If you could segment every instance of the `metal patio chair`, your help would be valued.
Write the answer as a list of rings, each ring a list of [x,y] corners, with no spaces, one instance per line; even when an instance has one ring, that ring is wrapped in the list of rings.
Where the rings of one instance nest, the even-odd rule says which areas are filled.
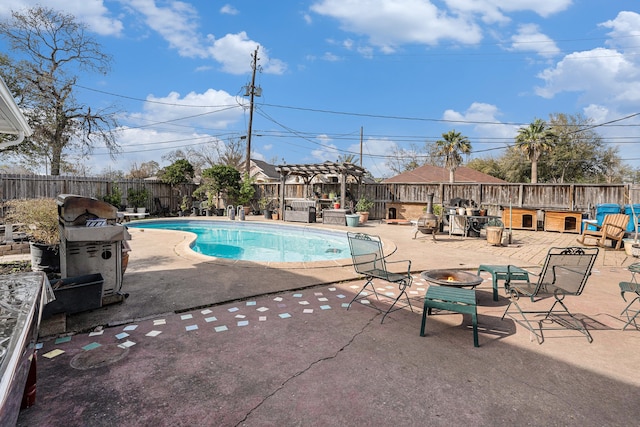
[[[365,299],[370,295],[365,291],[369,286],[378,301],[380,295],[394,301],[384,314],[381,321],[381,324],[388,314],[408,306],[413,311],[410,301],[406,292],[406,288],[411,286],[413,280],[410,272],[411,264],[411,260],[406,260],[388,261],[383,252],[382,243],[379,237],[361,233],[353,233],[349,232],[347,235],[354,268],[357,273],[365,276],[366,283],[350,302],[347,309],[356,301]],[[379,279],[391,283],[398,284],[399,295],[395,297],[377,291],[373,283],[373,279]],[[388,265],[393,263],[407,263],[407,267],[406,272],[400,273],[395,273],[388,270]],[[403,295],[406,299],[408,304],[397,306],[396,305]],[[374,307],[383,313],[384,310],[374,306]]]
[[[568,248],[551,248],[548,252],[537,282],[533,283],[528,281],[507,281],[506,285],[508,290],[510,301],[501,319],[506,316],[530,330],[540,344],[544,341],[543,332],[543,323],[556,323],[558,327],[544,327],[548,330],[567,329],[574,329],[584,334],[590,343],[594,340],[583,323],[570,312],[563,301],[565,297],[570,295],[580,296],[590,275],[599,250],[598,248],[567,247]],[[549,310],[537,311],[523,311],[518,303],[520,295],[527,296],[534,303],[553,296],[555,300]],[[538,322],[538,328],[534,328],[532,322]],[[542,315],[542,319],[533,320],[534,314],[537,318]],[[529,272],[530,276],[536,274]]]
[[[621,313],[621,315],[626,315],[627,321],[623,328],[624,331],[631,323],[638,330],[638,325],[636,319],[640,313],[640,308],[637,304],[634,308],[630,308],[636,301],[640,301],[640,284],[637,283],[636,274],[640,273],[640,263],[633,263],[628,268],[632,275],[632,280],[628,282],[624,281],[619,283],[620,291],[622,298],[626,303],[625,292],[635,293],[635,297],[632,299]]]

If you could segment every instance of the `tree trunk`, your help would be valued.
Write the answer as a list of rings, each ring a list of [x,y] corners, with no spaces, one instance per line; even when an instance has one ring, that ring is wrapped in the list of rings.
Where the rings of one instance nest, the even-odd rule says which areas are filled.
[[[455,181],[455,169],[450,169],[449,172],[449,181],[450,183],[454,183]]]
[[[537,184],[537,161],[532,161],[531,168],[531,183],[535,184],[536,182]]]

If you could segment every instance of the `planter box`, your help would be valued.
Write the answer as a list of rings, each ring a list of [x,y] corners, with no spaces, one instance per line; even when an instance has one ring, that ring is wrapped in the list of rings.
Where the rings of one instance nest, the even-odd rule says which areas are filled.
[[[43,318],[47,318],[55,314],[62,313],[70,314],[100,308],[102,305],[102,296],[104,280],[101,273],[72,277],[58,280],[51,283],[56,299],[45,306],[43,312]]]

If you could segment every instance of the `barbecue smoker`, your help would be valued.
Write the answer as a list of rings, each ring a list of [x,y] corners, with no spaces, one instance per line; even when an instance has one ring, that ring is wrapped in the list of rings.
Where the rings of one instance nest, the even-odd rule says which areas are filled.
[[[124,226],[116,223],[117,215],[117,209],[108,203],[95,199],[75,195],[61,194],[57,199],[61,241],[60,248],[61,276],[65,278],[100,273],[104,280],[102,292],[102,305],[109,304],[123,301],[126,296],[120,292],[123,278],[122,265],[123,242],[131,237]]]
[[[439,219],[433,212],[433,206],[434,192],[426,195],[428,200],[427,204],[426,213],[418,219],[413,239],[415,239],[419,231],[420,233],[427,234],[431,234],[434,241],[436,238],[436,234],[439,228]]]

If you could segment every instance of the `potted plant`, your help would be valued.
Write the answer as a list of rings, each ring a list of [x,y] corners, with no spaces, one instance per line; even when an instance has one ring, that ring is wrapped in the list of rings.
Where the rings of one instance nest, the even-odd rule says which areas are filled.
[[[355,206],[356,213],[360,215],[360,223],[365,223],[368,219],[369,215],[369,211],[373,208],[374,204],[373,200],[370,199],[363,195],[359,199]]]
[[[255,193],[255,188],[253,185],[253,179],[249,177],[248,173],[245,173],[238,192],[237,199],[237,203],[242,206],[245,212],[245,216],[251,211],[250,203]]]
[[[186,195],[184,196],[183,197],[182,202],[180,206],[181,210],[180,212],[180,216],[188,216],[188,214],[192,207],[192,198]]]
[[[101,198],[104,201],[121,210],[122,198],[122,192],[117,184],[113,183],[109,192]]]
[[[272,213],[270,209],[269,209],[271,202],[271,200],[265,197],[262,197],[258,202],[261,211],[264,215],[265,219],[272,219]]]
[[[50,198],[39,198],[37,199],[11,200],[6,203],[8,209],[5,219],[5,223],[14,224],[21,224],[19,229],[29,236],[31,253],[31,266],[33,271],[43,271],[47,273],[60,273],[59,242],[60,244],[59,223],[56,200]]]
[[[144,187],[138,189],[134,189],[132,188],[128,190],[128,195],[127,200],[130,207],[135,207],[138,213],[145,213],[147,203],[149,199],[149,194],[148,190]]]

